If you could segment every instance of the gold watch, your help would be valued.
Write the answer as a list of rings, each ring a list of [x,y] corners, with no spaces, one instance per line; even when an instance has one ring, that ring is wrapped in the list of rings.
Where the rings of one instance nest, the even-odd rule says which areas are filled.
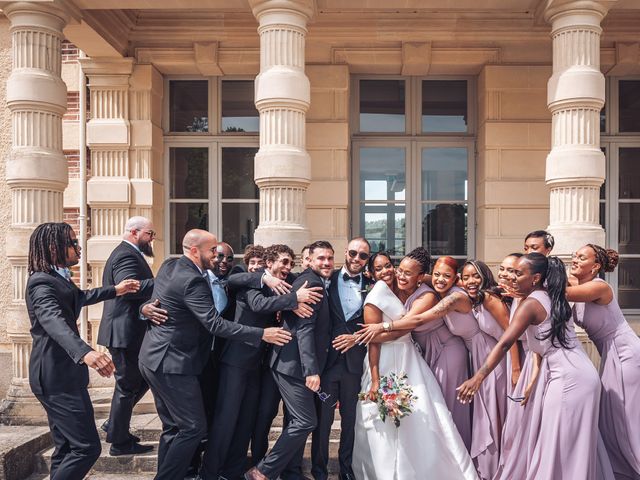
[[[387,332],[390,330],[391,326],[392,325],[388,322],[384,321],[382,323],[383,329],[386,333]]]

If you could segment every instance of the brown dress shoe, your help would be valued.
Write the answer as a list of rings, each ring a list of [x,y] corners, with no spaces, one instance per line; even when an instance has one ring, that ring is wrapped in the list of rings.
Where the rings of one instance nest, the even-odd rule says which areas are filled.
[[[245,480],[269,480],[268,477],[267,477],[260,472],[257,467],[256,468],[255,466],[248,471],[244,474],[244,476]]]

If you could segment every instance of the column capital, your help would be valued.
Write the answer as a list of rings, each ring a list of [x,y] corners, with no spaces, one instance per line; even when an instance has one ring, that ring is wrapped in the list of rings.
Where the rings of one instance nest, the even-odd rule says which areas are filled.
[[[306,29],[306,24],[314,18],[316,10],[315,0],[248,0],[255,18],[259,21],[261,25],[268,24],[293,24],[301,28]]]
[[[117,57],[95,57],[91,58],[80,58],[79,61],[85,74],[88,76],[117,76],[121,75],[128,76],[133,72],[134,62],[134,58],[130,57],[123,58]]]
[[[60,1],[53,1],[47,1],[31,2],[27,1],[15,2],[0,2],[0,7],[5,15],[10,19],[12,28],[29,28],[38,27],[52,30],[61,34],[63,29],[72,17],[69,11]]]
[[[584,24],[599,27],[600,22],[606,15],[609,9],[615,4],[617,0],[548,0],[544,13],[545,20],[552,25],[553,30],[573,25],[579,25]]]

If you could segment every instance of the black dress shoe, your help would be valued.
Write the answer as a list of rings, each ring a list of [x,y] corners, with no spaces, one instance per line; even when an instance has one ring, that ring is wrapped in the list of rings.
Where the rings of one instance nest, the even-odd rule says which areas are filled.
[[[340,474],[339,476],[339,480],[355,480],[355,476],[353,474],[349,473],[344,473],[346,474]]]
[[[109,452],[110,456],[133,455],[146,453],[152,451],[154,447],[150,445],[143,445],[137,442],[132,441],[122,445],[111,445]]]
[[[131,441],[135,443],[139,443],[141,438],[137,436],[130,433],[129,432],[129,437]],[[102,430],[106,433],[108,432],[109,424],[109,420],[107,420],[100,426],[101,430]]]

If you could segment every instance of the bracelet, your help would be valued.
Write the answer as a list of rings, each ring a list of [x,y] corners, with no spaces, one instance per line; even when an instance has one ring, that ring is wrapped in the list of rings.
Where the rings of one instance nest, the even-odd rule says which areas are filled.
[[[390,321],[390,322],[389,330],[387,331],[391,332],[393,329],[393,321]]]

